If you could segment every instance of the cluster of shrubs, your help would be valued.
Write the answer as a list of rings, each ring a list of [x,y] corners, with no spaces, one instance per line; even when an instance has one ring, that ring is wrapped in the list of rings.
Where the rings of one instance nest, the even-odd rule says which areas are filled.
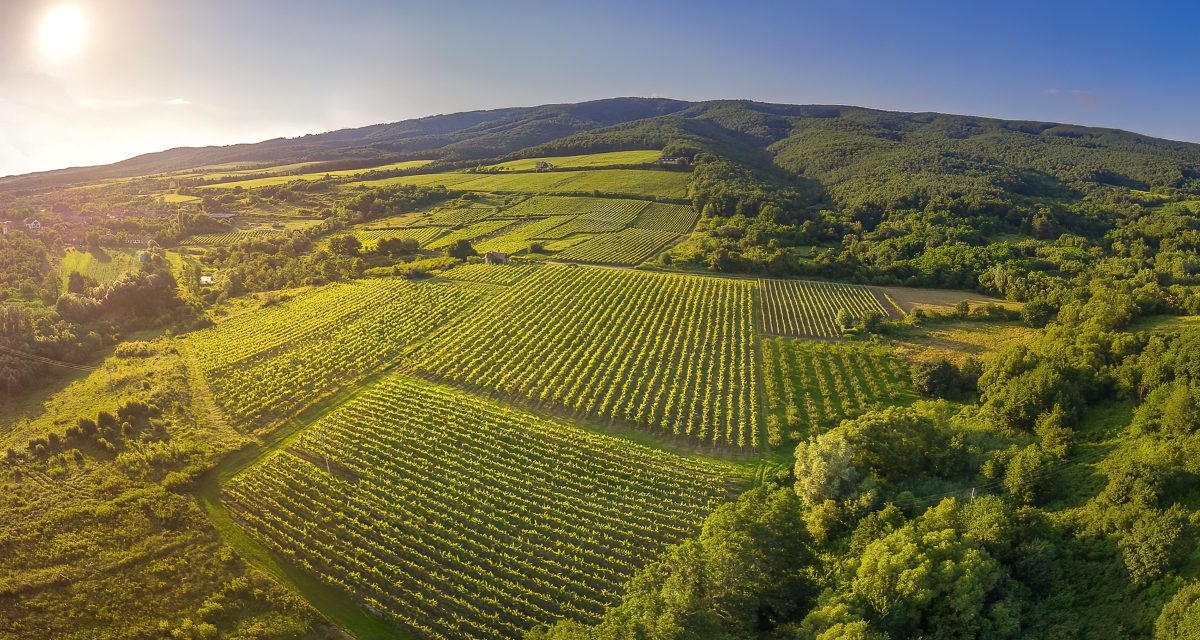
[[[52,432],[43,437],[33,438],[28,443],[26,451],[36,459],[44,460],[55,454],[73,449],[76,462],[82,463],[82,454],[79,447],[90,445],[111,453],[122,447],[127,440],[136,437],[148,429],[156,436],[166,437],[165,424],[156,418],[161,414],[161,410],[150,404],[136,400],[130,400],[119,406],[115,415],[107,411],[100,411],[95,418],[80,417],[76,424],[67,427],[63,433]],[[7,452],[7,459],[11,463],[21,459],[21,453],[10,447]]]

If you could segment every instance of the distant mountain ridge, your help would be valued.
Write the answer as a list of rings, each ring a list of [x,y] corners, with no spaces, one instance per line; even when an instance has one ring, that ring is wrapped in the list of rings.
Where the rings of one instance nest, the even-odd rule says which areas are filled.
[[[59,170],[0,179],[0,190],[47,188],[85,181],[136,176],[231,162],[291,163],[306,160],[366,164],[423,157],[458,162],[509,156],[666,147],[678,152],[712,151],[758,169],[819,182],[841,207],[893,208],[920,205],[939,198],[960,199],[965,191],[984,199],[1009,195],[1060,197],[1091,184],[1143,189],[1166,187],[1200,191],[1200,144],[1170,141],[1119,130],[1045,122],[1005,120],[934,113],[900,113],[849,106],[768,104],[744,100],[689,102],[657,98],[615,98],[585,102],[455,113],[292,138],[220,147],[182,148],[143,155],[110,165]]]

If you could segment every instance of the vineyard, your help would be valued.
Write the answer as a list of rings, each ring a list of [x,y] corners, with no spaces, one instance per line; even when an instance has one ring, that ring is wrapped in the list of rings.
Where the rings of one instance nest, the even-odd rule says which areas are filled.
[[[372,243],[384,238],[410,238],[422,245],[426,245],[447,231],[444,227],[404,227],[386,229],[380,228],[358,228],[352,230],[352,235],[364,243]]]
[[[605,264],[622,264],[635,265],[645,261],[664,246],[677,238],[677,234],[666,232],[635,228],[628,228],[617,232],[599,234],[586,241],[561,251],[556,257],[565,260]]]
[[[701,520],[722,501],[742,474],[729,465],[682,457],[523,413],[440,386],[401,377],[386,378],[305,431],[298,443],[275,453],[234,478],[223,488],[223,500],[252,536],[421,637],[437,640],[519,638],[532,627],[562,618],[593,622],[618,598],[627,579],[669,545],[694,535]]]
[[[679,198],[687,198],[687,186],[692,175],[688,172],[647,169],[599,169],[564,172],[480,174],[455,172],[406,176],[350,183],[346,188],[387,186],[399,184],[410,184],[422,186],[442,186],[457,191],[536,193],[600,193]]]
[[[504,215],[512,217],[527,217],[532,216],[563,215],[579,216],[599,219],[620,226],[632,221],[647,204],[645,201],[624,199],[565,196],[534,196],[506,210]]]
[[[725,447],[758,447],[760,424],[757,401],[751,281],[582,267],[543,266],[488,302],[488,312],[460,318],[423,343],[413,353],[413,363],[429,375],[506,396]]]
[[[822,428],[836,425],[839,420],[862,413],[875,404],[897,404],[912,396],[906,365],[887,347],[850,344],[812,342],[779,338],[764,338],[762,342],[763,376],[767,407],[767,439],[773,447],[788,441],[797,441],[820,432]]]
[[[632,227],[665,232],[680,235],[690,232],[696,222],[698,215],[695,209],[688,205],[678,205],[658,203],[649,203],[631,224]]]
[[[437,238],[426,245],[430,249],[441,249],[447,247],[458,240],[474,240],[481,237],[490,235],[513,225],[515,221],[506,219],[498,220],[485,220],[450,232]]]
[[[258,178],[207,185],[199,188],[206,189],[231,189],[239,187],[245,189],[250,189],[285,184],[295,181],[313,181],[328,178],[338,178],[361,175],[374,171],[388,171],[414,169],[429,163],[429,160],[415,160],[395,163],[381,166],[358,169],[276,175]],[[256,173],[255,169],[238,173]],[[219,178],[222,176],[201,176],[208,178]]]
[[[198,234],[189,237],[180,244],[205,245],[223,245],[232,244],[249,240],[260,240],[283,235],[286,231],[275,229],[256,229],[252,230],[239,230],[221,233]]]
[[[85,251],[72,251],[66,252],[59,266],[59,271],[62,277],[61,282],[62,289],[66,290],[71,273],[76,272],[93,279],[100,283],[105,283],[116,279],[127,272],[139,270],[140,264],[136,256],[132,253],[113,250],[96,254]]]
[[[351,284],[326,286],[265,310],[248,313],[194,334],[196,358],[213,386],[218,402],[231,418],[249,430],[259,430],[292,415],[371,372],[394,361],[405,348],[486,294],[490,289],[464,282],[434,282],[416,283],[404,280],[367,280]]]
[[[550,217],[531,219],[516,226],[502,234],[479,243],[475,248],[480,252],[493,251],[499,251],[507,253],[514,253],[526,249],[531,242],[539,240],[556,227],[571,219],[569,216],[550,216]]]
[[[512,264],[492,265],[481,263],[472,263],[459,266],[444,272],[440,275],[446,278],[506,286],[512,285],[537,271],[538,267],[531,265]]]
[[[760,284],[762,320],[765,333],[776,335],[824,338],[840,337],[842,333],[836,321],[838,312],[844,309],[857,319],[867,312],[877,312],[886,317],[887,312],[871,289],[863,286],[839,283],[781,280],[761,280]]]
[[[596,153],[580,155],[527,158],[489,165],[485,168],[492,170],[519,171],[526,171],[535,170],[539,162],[548,162],[555,168],[600,167],[622,165],[649,164],[654,162],[662,155],[660,150],[634,150]]]

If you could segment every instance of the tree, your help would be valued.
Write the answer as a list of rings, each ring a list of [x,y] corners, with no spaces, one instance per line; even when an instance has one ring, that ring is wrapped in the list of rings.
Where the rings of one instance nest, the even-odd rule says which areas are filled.
[[[954,365],[944,356],[931,359],[915,361],[910,368],[910,372],[914,390],[923,395],[944,398],[953,392],[957,384],[958,373]]]
[[[1190,582],[1179,589],[1163,608],[1155,624],[1155,640],[1200,640],[1200,582]]]
[[[86,245],[89,251],[93,253],[97,253],[101,251],[101,237],[99,233],[95,231],[90,231],[86,233],[85,238]]]
[[[962,319],[968,318],[970,314],[970,305],[968,300],[964,299],[957,302],[954,308],[954,313],[955,317]]]
[[[351,235],[340,235],[332,237],[329,241],[329,250],[336,255],[347,256],[357,256],[362,246],[360,241],[355,237]]]
[[[82,274],[77,271],[72,271],[68,277],[67,292],[82,295],[87,295],[91,289],[98,285],[97,281],[92,278]]]
[[[376,247],[376,252],[382,255],[393,256],[415,253],[419,247],[419,243],[415,239],[410,238],[391,237],[380,239]]]
[[[448,246],[446,250],[446,255],[453,258],[464,260],[469,257],[478,255],[478,253],[468,240],[462,239],[455,241]]]
[[[843,331],[848,331],[854,328],[855,323],[855,319],[851,313],[846,308],[840,308],[835,317],[835,321],[838,327]]]
[[[1179,555],[1183,549],[1182,540],[1184,517],[1183,509],[1177,505],[1167,510],[1150,509],[1144,510],[1134,522],[1132,528],[1121,536],[1119,543],[1124,561],[1132,581],[1139,585],[1145,585],[1159,578],[1179,560]]]
[[[1054,317],[1057,313],[1057,309],[1047,301],[1039,299],[1034,299],[1025,303],[1021,310],[1021,319],[1028,326],[1036,328],[1040,328],[1046,326]]]

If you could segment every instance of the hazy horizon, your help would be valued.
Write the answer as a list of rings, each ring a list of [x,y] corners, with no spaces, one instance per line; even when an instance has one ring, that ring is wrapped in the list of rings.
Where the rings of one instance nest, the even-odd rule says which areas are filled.
[[[729,9],[715,3],[575,4],[497,6],[465,2],[406,7],[378,0],[357,0],[332,6],[310,1],[239,4],[222,0],[202,4],[140,0],[14,0],[0,7],[0,176],[107,163],[177,147],[249,143],[455,112],[583,101],[621,96],[658,96],[683,100],[740,99],[789,104],[842,104],[896,111],[925,111],[1108,127],[1179,141],[1200,142],[1200,127],[1189,106],[1200,97],[1200,85],[1189,69],[1187,32],[1200,10],[1190,5],[1160,5],[1137,13],[1098,3],[1012,4],[999,8],[916,3],[903,16],[887,15],[874,2],[777,7],[760,1]]]

